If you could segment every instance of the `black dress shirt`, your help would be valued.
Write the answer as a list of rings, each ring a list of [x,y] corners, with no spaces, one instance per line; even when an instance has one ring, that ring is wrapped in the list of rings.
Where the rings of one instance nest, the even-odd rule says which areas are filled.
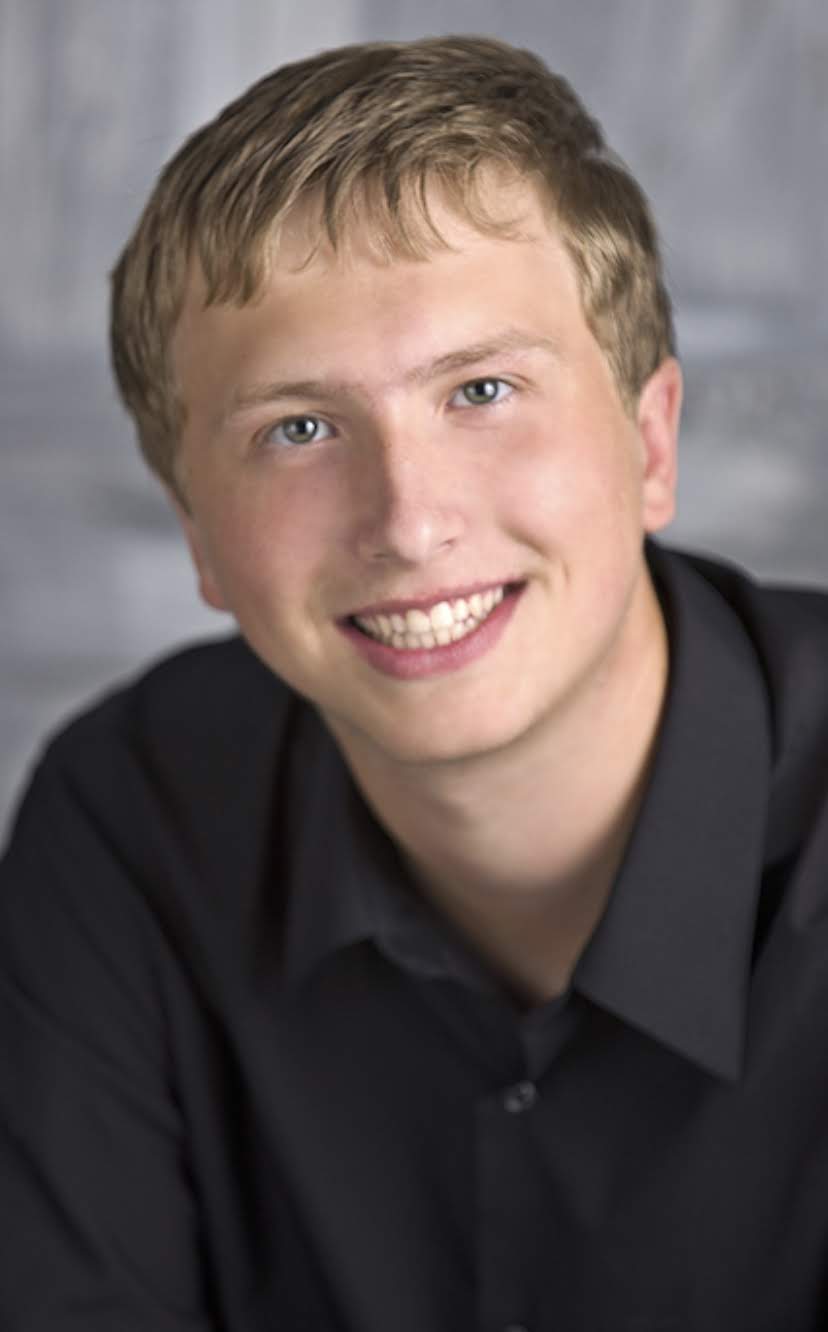
[[[647,792],[612,895],[564,996],[524,1009],[412,889],[393,846],[360,803],[333,742],[312,709],[272,676],[238,639],[192,649],[170,659],[75,722],[49,746],[23,804],[0,878],[0,1328],[4,1332],[670,1332],[821,1332],[828,1320],[828,599],[816,593],[762,589],[729,568],[649,548],[672,645],[669,693]]]

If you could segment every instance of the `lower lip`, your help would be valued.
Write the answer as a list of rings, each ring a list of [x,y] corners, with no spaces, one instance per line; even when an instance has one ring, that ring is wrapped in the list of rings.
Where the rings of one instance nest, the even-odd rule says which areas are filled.
[[[417,680],[458,670],[483,656],[496,645],[511,618],[525,585],[520,585],[506,592],[502,600],[489,614],[479,627],[455,642],[429,649],[395,649],[364,634],[349,621],[340,622],[340,628],[363,658],[373,667],[384,674],[403,680]]]

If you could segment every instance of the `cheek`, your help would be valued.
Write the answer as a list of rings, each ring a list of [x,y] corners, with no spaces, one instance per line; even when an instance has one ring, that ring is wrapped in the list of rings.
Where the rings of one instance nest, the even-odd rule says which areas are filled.
[[[508,455],[498,477],[497,502],[507,526],[539,540],[566,536],[574,540],[594,541],[600,533],[609,534],[629,524],[633,515],[638,515],[640,503],[632,451],[617,436],[601,437],[587,427],[562,433],[551,432],[524,439]]]
[[[208,553],[216,578],[232,607],[251,602],[287,603],[305,594],[309,580],[336,544],[337,507],[325,486],[314,485],[309,477],[302,486],[271,477],[258,484],[254,481],[224,495],[210,506],[206,524]]]

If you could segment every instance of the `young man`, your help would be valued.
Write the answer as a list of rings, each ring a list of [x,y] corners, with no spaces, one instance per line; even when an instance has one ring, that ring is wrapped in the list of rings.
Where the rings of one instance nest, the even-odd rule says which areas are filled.
[[[734,570],[665,552],[650,540],[672,517],[681,384],[655,237],[644,199],[568,86],[533,57],[488,39],[450,38],[336,50],[268,76],[192,138],[166,169],[114,274],[113,337],[115,372],[147,456],[179,512],[207,603],[233,611],[243,637],[176,655],[75,722],[48,749],[25,800],[3,871],[0,913],[4,1239],[0,1252],[0,1322],[10,1332],[311,1329],[315,1332],[610,1332],[816,1332],[828,1317],[827,971],[823,921],[828,890],[828,605],[818,594],[762,590]]]

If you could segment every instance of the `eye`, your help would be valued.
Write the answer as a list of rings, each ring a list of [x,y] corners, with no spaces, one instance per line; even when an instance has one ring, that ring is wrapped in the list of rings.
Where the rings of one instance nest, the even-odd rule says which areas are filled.
[[[513,389],[511,385],[498,378],[485,377],[469,381],[461,386],[452,396],[450,404],[461,408],[492,405],[511,395]]]
[[[267,430],[263,438],[265,443],[272,443],[285,447],[296,447],[318,442],[333,435],[333,428],[322,419],[311,415],[301,415],[287,418]]]

